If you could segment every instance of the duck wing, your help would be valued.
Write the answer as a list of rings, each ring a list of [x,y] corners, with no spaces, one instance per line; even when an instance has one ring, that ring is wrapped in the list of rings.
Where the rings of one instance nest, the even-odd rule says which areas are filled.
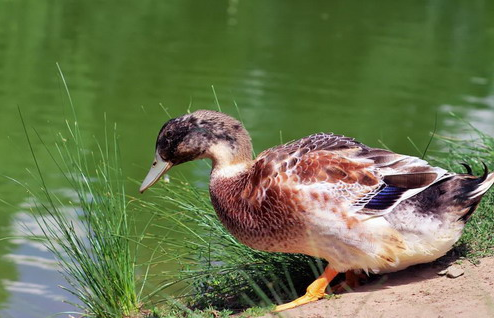
[[[301,192],[315,200],[321,198],[330,205],[337,206],[349,212],[378,216],[388,213],[397,205],[404,200],[413,196],[449,175],[447,171],[441,168],[431,166],[425,161],[415,157],[397,154],[387,150],[369,147],[348,137],[331,134],[315,134],[299,140],[267,150],[259,155],[256,164],[260,179],[272,179],[262,184],[284,184],[294,191]]]

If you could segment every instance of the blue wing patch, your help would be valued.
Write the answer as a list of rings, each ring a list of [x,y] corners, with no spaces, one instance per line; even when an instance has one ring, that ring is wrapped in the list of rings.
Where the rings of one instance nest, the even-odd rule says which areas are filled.
[[[390,186],[385,186],[382,190],[375,195],[364,207],[365,208],[375,210],[385,210],[393,205],[401,196],[407,189],[398,187]]]

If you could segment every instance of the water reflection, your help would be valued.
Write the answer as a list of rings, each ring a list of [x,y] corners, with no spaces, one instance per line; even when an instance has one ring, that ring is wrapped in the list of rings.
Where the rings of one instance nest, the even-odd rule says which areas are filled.
[[[11,229],[12,237],[10,241],[12,245],[11,251],[3,255],[2,259],[5,263],[15,265],[17,277],[2,277],[1,283],[4,290],[10,294],[10,299],[1,312],[3,317],[40,317],[40,313],[55,309],[59,311],[74,311],[74,307],[64,302],[78,303],[78,299],[62,290],[61,286],[67,286],[67,282],[62,277],[59,266],[50,251],[39,241],[32,237],[42,237],[42,231],[30,210],[35,208],[35,202],[30,198],[19,205],[23,210],[15,214]],[[79,236],[83,237],[87,234],[77,225],[80,221],[75,209],[66,207],[64,213],[73,223]],[[46,220],[49,224],[54,222],[50,216],[46,216]],[[51,307],[46,304],[56,304]]]

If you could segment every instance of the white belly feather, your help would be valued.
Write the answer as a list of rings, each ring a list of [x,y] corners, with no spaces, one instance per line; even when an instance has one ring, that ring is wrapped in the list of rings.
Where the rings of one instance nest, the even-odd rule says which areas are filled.
[[[463,227],[462,223],[451,224],[448,229],[432,226],[428,226],[427,222],[423,223],[421,229],[413,232],[394,229],[389,222],[382,217],[368,218],[351,228],[337,214],[319,210],[309,219],[313,220],[308,227],[308,238],[303,246],[298,247],[302,249],[297,251],[326,259],[335,270],[342,272],[353,269],[362,269],[370,272],[379,273],[394,272],[417,264],[431,262],[444,255],[448,252],[459,238]]]

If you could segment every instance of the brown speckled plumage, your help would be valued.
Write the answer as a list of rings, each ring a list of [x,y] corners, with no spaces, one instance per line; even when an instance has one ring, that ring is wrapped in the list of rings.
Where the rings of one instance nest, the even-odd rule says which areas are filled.
[[[224,114],[211,111],[198,111],[170,121],[162,127],[157,142],[157,160],[175,165],[195,159],[210,158],[213,162],[210,186],[211,201],[220,219],[229,231],[244,244],[260,250],[309,254],[327,259],[331,267],[337,271],[360,269],[375,271],[394,271],[414,264],[431,261],[445,254],[459,238],[465,222],[475,209],[482,196],[494,182],[494,174],[486,174],[480,178],[465,174],[452,174],[443,169],[431,166],[419,158],[397,154],[386,150],[371,148],[347,137],[330,134],[315,134],[287,144],[268,149],[252,161],[250,137],[240,122]]]

